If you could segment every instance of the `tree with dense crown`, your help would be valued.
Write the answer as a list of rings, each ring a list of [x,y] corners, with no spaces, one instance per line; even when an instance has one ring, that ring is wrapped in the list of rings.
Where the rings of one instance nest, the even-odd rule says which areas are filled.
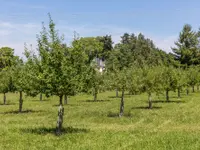
[[[152,106],[152,94],[155,93],[160,93],[162,89],[162,84],[161,79],[162,81],[162,75],[160,71],[161,71],[162,67],[151,67],[145,66],[142,68],[141,79],[142,92],[146,92],[148,95],[148,101],[149,105],[148,108],[150,109],[154,108]]]
[[[175,91],[176,89],[177,83],[175,69],[171,66],[167,67],[163,67],[162,72],[162,83],[161,81],[163,88],[163,89],[166,93],[166,101],[169,102],[169,92],[171,91]]]
[[[185,24],[183,28],[179,35],[179,38],[177,42],[175,42],[176,47],[174,48],[172,48],[173,53],[176,60],[179,60],[182,65],[187,65],[187,66],[200,64],[200,59],[199,44],[199,40],[200,34],[199,33],[192,30],[192,26],[188,24]]]
[[[198,85],[198,79],[199,81],[198,76],[199,78],[199,72],[197,67],[193,66],[192,66],[188,68],[187,71],[187,76],[188,86],[191,86],[192,88],[192,92],[195,92],[195,88],[194,88],[197,83]]]

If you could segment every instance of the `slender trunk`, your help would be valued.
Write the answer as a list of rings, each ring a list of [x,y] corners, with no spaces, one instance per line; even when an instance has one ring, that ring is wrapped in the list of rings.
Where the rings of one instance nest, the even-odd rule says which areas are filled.
[[[199,83],[197,86],[197,91],[199,91]]]
[[[180,98],[181,97],[180,92],[180,88],[178,88],[178,98]]]
[[[62,132],[63,117],[64,115],[64,108],[62,104],[62,100],[63,96],[60,96],[60,105],[58,109],[58,118],[56,128],[56,135],[60,135]]]
[[[6,105],[6,93],[4,93],[4,100],[3,98],[4,102],[3,104]]]
[[[149,109],[152,109],[152,97],[150,92],[148,96],[149,105]]]
[[[94,101],[97,101],[97,96],[98,92],[97,94],[97,90],[98,89],[94,88]]]
[[[169,102],[169,90],[167,88],[166,93],[166,101]]]
[[[192,87],[192,91],[194,94],[195,90],[195,87],[193,85]]]
[[[19,112],[22,112],[23,99],[22,97],[23,95],[22,96],[22,91],[20,91],[19,106]]]
[[[63,105],[63,101],[61,100],[63,100],[63,96],[59,96],[60,100],[59,98],[59,105]]]
[[[65,93],[64,98],[64,103],[65,105],[68,104],[68,97]]]
[[[124,112],[124,89],[122,89],[122,95],[121,99],[120,110],[119,117],[122,117]]]
[[[116,89],[116,97],[118,97],[118,89]]]
[[[40,101],[44,100],[43,99],[43,96],[41,92],[40,94]]]
[[[187,86],[186,93],[188,96],[189,94],[189,90]]]

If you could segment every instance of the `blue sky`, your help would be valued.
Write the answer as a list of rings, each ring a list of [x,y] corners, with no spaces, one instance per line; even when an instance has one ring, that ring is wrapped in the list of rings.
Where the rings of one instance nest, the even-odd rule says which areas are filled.
[[[74,31],[78,32],[80,36],[93,36],[111,34],[115,43],[119,41],[121,35],[125,32],[137,34],[141,32],[151,39],[153,39],[157,46],[169,52],[170,48],[178,37],[180,31],[185,23],[191,24],[196,31],[200,26],[200,0],[153,0],[149,1],[145,0],[57,0],[59,1],[51,0],[0,0],[1,5],[0,14],[0,46],[9,46],[15,48],[17,55],[22,55],[24,42],[32,44],[35,49],[36,41],[36,34],[41,30],[41,22],[44,21],[47,25],[48,21],[47,13],[50,12],[54,21],[55,21],[60,32],[65,35],[67,43],[72,39]]]

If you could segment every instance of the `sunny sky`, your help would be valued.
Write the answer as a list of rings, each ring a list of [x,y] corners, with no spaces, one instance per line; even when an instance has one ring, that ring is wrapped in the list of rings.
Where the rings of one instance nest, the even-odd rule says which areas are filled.
[[[47,13],[50,12],[60,32],[65,35],[66,41],[70,41],[72,39],[74,31],[78,32],[80,36],[94,36],[111,34],[115,43],[120,40],[120,36],[125,32],[137,34],[141,32],[146,36],[154,40],[155,44],[169,53],[171,47],[178,36],[180,31],[185,23],[191,24],[196,31],[200,26],[200,0],[153,0],[149,1],[145,0],[56,0],[0,0],[1,5],[0,14],[0,47],[7,46],[14,48],[16,54],[22,56],[24,42],[31,44],[36,45],[36,34],[40,32],[41,26],[41,22],[44,21],[47,25],[48,21]]]

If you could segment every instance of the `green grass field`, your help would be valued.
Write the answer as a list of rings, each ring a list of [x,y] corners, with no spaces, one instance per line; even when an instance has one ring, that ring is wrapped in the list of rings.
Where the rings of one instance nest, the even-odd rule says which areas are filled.
[[[151,150],[164,149],[168,150],[173,149],[191,150],[200,149],[200,92],[187,96],[183,94],[181,99],[176,98],[177,94],[170,92],[170,103],[166,103],[164,95],[159,98],[154,95],[154,109],[150,110],[146,109],[147,104],[147,95],[125,95],[125,116],[121,118],[116,117],[119,111],[120,98],[115,98],[115,92],[106,92],[98,95],[99,102],[92,102],[92,96],[82,95],[70,97],[68,105],[65,105],[64,127],[65,129],[64,134],[58,137],[54,135],[54,129],[56,125],[57,117],[57,111],[58,97],[52,97],[41,102],[39,101],[39,97],[36,98],[24,97],[24,102],[23,109],[25,112],[21,114],[15,113],[18,109],[18,94],[8,94],[7,98],[9,105],[0,105],[0,150],[28,150],[32,149],[53,150],[58,149],[81,150],[107,149],[111,150],[126,149],[132,149]],[[1,95],[0,99],[2,104],[3,99]]]

